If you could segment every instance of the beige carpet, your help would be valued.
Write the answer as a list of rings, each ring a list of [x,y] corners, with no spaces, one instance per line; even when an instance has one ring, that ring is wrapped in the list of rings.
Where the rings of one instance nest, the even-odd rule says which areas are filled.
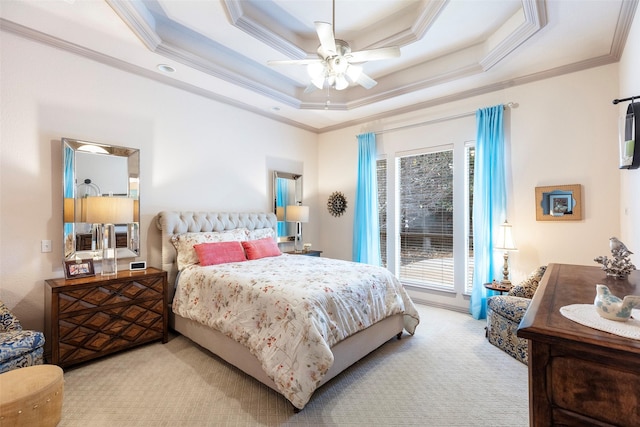
[[[405,334],[400,341],[393,339],[317,391],[302,412],[295,414],[291,405],[281,396],[182,337],[172,335],[168,344],[151,344],[67,370],[65,374],[65,392],[61,426],[393,426],[528,426],[527,367],[488,343],[484,336],[485,321],[478,321],[465,314],[419,305],[421,321],[414,337]]]

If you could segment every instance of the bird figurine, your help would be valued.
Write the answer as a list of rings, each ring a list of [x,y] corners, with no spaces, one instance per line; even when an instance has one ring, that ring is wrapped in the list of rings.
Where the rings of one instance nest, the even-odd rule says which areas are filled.
[[[594,303],[597,313],[603,318],[616,321],[626,321],[631,317],[632,309],[640,306],[640,295],[626,295],[623,300],[612,294],[606,285],[598,284],[596,286],[596,295]]]
[[[615,252],[621,253],[626,255],[627,254],[633,254],[633,252],[629,251],[625,244],[615,237],[612,237],[608,240],[610,240],[610,248],[611,252],[615,254]]]

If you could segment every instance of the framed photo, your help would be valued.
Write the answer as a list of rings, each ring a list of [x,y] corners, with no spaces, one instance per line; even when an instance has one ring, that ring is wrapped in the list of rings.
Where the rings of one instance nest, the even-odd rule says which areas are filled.
[[[92,259],[82,259],[76,260],[64,261],[65,278],[70,279],[84,277],[94,276],[95,274],[94,264]]]
[[[571,214],[573,209],[572,208],[573,203],[571,195],[566,194],[556,195],[549,195],[549,200],[550,214],[553,216],[562,216],[566,214]]]

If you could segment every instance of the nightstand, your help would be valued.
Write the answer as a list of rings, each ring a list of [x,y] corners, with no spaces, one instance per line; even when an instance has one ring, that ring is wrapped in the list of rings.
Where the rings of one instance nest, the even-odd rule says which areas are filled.
[[[320,257],[323,251],[317,250],[308,250],[310,251],[302,252],[298,252],[292,251],[286,252],[284,253],[295,255],[302,255],[311,256]]]
[[[72,279],[50,279],[45,281],[45,356],[50,363],[64,367],[83,362],[149,342],[160,340],[165,344],[168,340],[167,272],[153,268],[140,271],[123,270],[112,276],[95,276]]]
[[[501,296],[503,292],[508,292],[511,288],[512,287],[505,286],[496,281],[492,281],[494,282],[486,283],[485,282],[484,287],[489,290],[498,291]]]

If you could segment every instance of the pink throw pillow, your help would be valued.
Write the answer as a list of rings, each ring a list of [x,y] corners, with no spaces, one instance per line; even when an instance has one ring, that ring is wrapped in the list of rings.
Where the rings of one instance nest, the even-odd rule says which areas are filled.
[[[255,240],[249,241],[242,241],[241,243],[246,252],[247,258],[249,260],[261,259],[260,258],[277,256],[281,255],[281,252],[275,241],[271,238],[266,238],[262,239]]]
[[[196,252],[201,266],[215,265],[225,263],[246,261],[246,257],[240,241],[230,241],[228,242],[205,243],[194,245],[194,248]]]

